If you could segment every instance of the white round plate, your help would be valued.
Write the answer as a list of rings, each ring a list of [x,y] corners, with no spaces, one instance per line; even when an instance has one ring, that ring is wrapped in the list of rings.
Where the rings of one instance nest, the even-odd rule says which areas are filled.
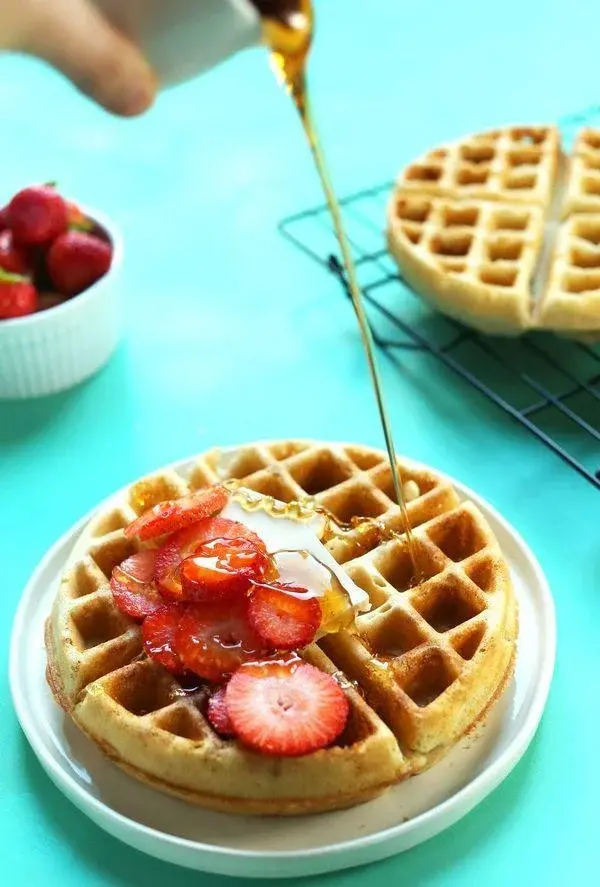
[[[99,826],[129,845],[161,859],[198,870],[241,877],[282,878],[321,873],[356,866],[402,852],[444,830],[470,811],[508,775],[526,750],[540,721],[552,678],[555,653],[555,615],[548,584],[534,556],[516,531],[490,506],[470,490],[450,479],[461,497],[474,501],[485,515],[509,563],[520,608],[520,637],[514,678],[486,722],[430,771],[396,786],[375,800],[346,811],[287,819],[257,818],[209,812],[157,792],[122,773],[76,728],[55,703],[45,681],[44,622],[50,610],[62,567],[90,514],[58,541],[43,559],[26,587],[15,619],[11,645],[10,677],[12,697],[20,723],[39,761],[58,788]],[[173,466],[184,472],[189,460]]]

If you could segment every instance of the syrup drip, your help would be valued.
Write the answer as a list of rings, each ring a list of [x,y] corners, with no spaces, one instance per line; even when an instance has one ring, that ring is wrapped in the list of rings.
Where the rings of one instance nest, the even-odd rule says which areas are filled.
[[[353,690],[364,697],[365,694],[363,689],[357,681],[350,680],[343,671],[338,670],[332,673],[333,679],[337,682],[341,689],[346,691]]]
[[[308,497],[303,500],[296,500],[285,503],[278,500],[271,496],[255,492],[243,487],[239,480],[229,479],[221,483],[230,493],[232,499],[240,504],[246,511],[251,512],[261,510],[276,518],[288,518],[301,521],[308,521],[314,518],[320,508],[314,500]]]
[[[384,400],[381,381],[375,357],[373,338],[364,308],[361,292],[339,206],[320,144],[311,112],[306,77],[307,61],[313,38],[314,18],[311,0],[296,0],[292,9],[289,2],[279,4],[278,16],[267,17],[264,22],[264,35],[271,52],[272,65],[279,81],[289,94],[298,111],[323,189],[341,251],[350,295],[358,321],[372,381],[389,458],[395,495],[401,511],[410,556],[415,577],[421,577],[416,548],[406,506],[390,423]]]
[[[412,585],[416,585],[425,579],[422,569],[417,570],[413,556],[416,545],[413,535],[395,530],[376,517],[355,516],[348,522],[342,521],[328,509],[312,497],[282,502],[271,496],[262,494],[244,487],[241,481],[233,479],[223,480],[222,485],[229,491],[231,498],[249,512],[260,510],[264,511],[274,518],[285,518],[309,522],[318,516],[324,517],[325,525],[318,534],[322,543],[326,544],[334,538],[345,539],[351,532],[354,537],[361,534],[371,539],[375,530],[376,540],[375,545],[394,540],[406,542],[413,565],[414,575]]]
[[[284,503],[271,496],[262,494],[244,487],[241,481],[235,479],[223,480],[223,485],[229,492],[233,501],[237,502],[245,510],[252,512],[261,510],[275,518],[289,519],[309,522],[316,517],[324,518],[324,524],[317,533],[324,545],[335,538],[345,539],[351,533],[356,544],[356,535],[365,534],[371,543],[374,530],[377,540],[375,544],[396,539],[404,541],[404,535],[392,529],[376,518],[368,517],[355,517],[349,522],[342,522],[327,509],[311,497]],[[320,629],[323,634],[330,634],[345,629],[351,629],[354,624],[354,613],[350,596],[330,568],[309,552],[298,551],[298,554],[311,558],[327,571],[331,580],[325,594],[319,597],[323,615]],[[417,584],[422,580],[416,571],[411,585]],[[272,552],[275,556],[286,551]],[[360,538],[357,543],[360,548]]]
[[[173,690],[172,695],[174,699],[184,696],[195,696],[201,693],[205,693],[208,685],[208,682],[192,672],[187,672],[177,678],[178,684]]]
[[[350,597],[348,593],[332,570],[318,558],[306,551],[294,551],[283,549],[272,553],[276,564],[281,570],[281,564],[277,560],[277,555],[288,554],[296,554],[318,564],[328,574],[328,583],[324,594],[320,595],[308,590],[309,595],[317,598],[321,606],[322,616],[320,627],[320,632],[324,634],[331,634],[350,627],[354,622],[354,614]],[[283,571],[281,577],[285,583],[288,578]]]
[[[239,480],[230,479],[223,482],[223,486],[229,491],[232,500],[238,503],[244,510],[251,512],[262,510],[274,518],[289,519],[301,522],[309,522],[319,515],[329,520],[328,513],[312,498],[284,503],[271,496],[261,494],[243,487]],[[328,566],[306,551],[297,551],[299,555],[312,559],[329,574],[330,581],[324,594],[318,597],[323,611],[320,631],[327,634],[334,633],[350,626],[354,620],[352,603],[348,593]],[[284,549],[273,553],[274,556],[290,552]]]

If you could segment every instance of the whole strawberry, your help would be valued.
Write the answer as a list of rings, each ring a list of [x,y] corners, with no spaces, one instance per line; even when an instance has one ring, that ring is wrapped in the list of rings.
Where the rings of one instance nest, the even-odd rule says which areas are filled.
[[[37,309],[38,305],[37,291],[29,279],[23,276],[6,272],[0,269],[0,319],[7,319],[20,317],[34,313]]]
[[[94,227],[94,222],[88,217],[84,213],[77,204],[67,201],[68,228],[74,230],[84,231],[89,233],[93,231]]]
[[[62,304],[64,300],[60,295],[52,292],[40,291],[42,292],[38,292],[38,309],[36,310],[43,311],[48,310]]]
[[[31,270],[29,260],[24,250],[14,243],[14,238],[11,230],[0,231],[0,268],[8,272],[12,272],[16,274],[26,274]]]
[[[68,221],[68,211],[66,202],[51,185],[35,185],[26,188],[16,194],[9,203],[6,209],[6,220],[8,227],[12,230],[16,243],[28,245],[36,245],[47,244],[67,229]]]
[[[49,249],[47,257],[47,268],[54,287],[63,295],[68,296],[79,294],[93,284],[109,270],[112,258],[112,249],[110,245],[95,235],[75,230],[70,230],[60,235]]]

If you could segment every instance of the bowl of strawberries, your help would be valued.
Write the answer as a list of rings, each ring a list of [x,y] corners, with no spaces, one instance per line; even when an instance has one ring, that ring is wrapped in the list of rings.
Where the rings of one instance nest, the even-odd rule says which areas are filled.
[[[92,375],[105,365],[115,348],[119,337],[119,289],[116,279],[122,264],[122,247],[120,238],[109,220],[64,198],[53,184],[30,185],[19,191],[0,211],[0,399],[19,399],[46,395],[70,388]]]

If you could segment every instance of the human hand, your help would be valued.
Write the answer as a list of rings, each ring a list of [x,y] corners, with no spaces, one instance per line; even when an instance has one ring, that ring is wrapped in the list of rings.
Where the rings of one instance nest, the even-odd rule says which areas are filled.
[[[156,78],[151,68],[137,47],[112,27],[89,0],[0,0],[0,49],[24,52],[41,58],[62,72],[84,93],[111,112],[121,116],[134,116],[141,113],[151,105],[156,91]]]

